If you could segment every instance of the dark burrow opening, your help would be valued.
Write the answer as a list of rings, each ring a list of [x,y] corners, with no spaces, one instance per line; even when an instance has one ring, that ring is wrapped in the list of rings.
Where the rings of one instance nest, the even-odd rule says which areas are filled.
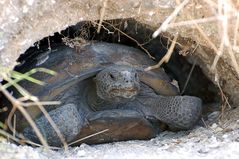
[[[171,43],[170,39],[165,35],[159,36],[154,39],[152,38],[153,30],[148,27],[147,25],[139,23],[132,19],[126,19],[124,20],[121,19],[117,20],[106,21],[103,25],[99,34],[97,32],[97,27],[96,23],[87,21],[88,22],[81,22],[64,30],[60,32],[56,32],[53,36],[46,37],[43,39],[35,43],[33,47],[29,48],[26,52],[19,57],[18,62],[22,62],[26,58],[31,58],[35,56],[39,52],[51,49],[51,46],[63,43],[70,46],[78,45],[87,41],[102,41],[112,43],[119,43],[125,45],[131,46],[142,50],[142,48],[148,51],[155,58],[154,60],[158,62],[166,53]],[[200,97],[203,101],[204,105],[208,105],[204,107],[204,112],[211,112],[219,109],[219,104],[214,107],[207,106],[215,103],[220,103],[220,98],[219,89],[204,74],[202,70],[199,66],[195,65],[194,61],[197,60],[196,56],[193,56],[193,51],[192,49],[188,51],[186,57],[183,49],[182,51],[183,46],[176,45],[173,53],[168,63],[162,65],[166,72],[171,78],[176,80],[180,89],[182,95],[190,95]],[[190,61],[188,59],[189,56],[191,56]]]
[[[131,19],[117,20],[113,20],[104,22],[98,35],[97,30],[97,23],[87,21],[85,22],[81,22],[64,30],[60,32],[56,32],[53,36],[49,36],[37,42],[23,54],[19,57],[18,62],[22,63],[26,58],[33,58],[39,53],[51,49],[52,46],[64,43],[65,44],[70,46],[79,45],[82,43],[90,41],[102,41],[112,43],[118,43],[134,47],[140,49],[144,51],[146,50],[153,56],[155,61],[159,61],[166,53],[171,43],[170,35],[164,34],[154,39],[152,39],[153,30],[148,27],[147,25],[139,23]],[[201,98],[203,102],[203,118],[207,121],[207,117],[210,113],[221,110],[220,109],[221,104],[219,90],[204,74],[202,70],[199,66],[195,65],[197,58],[193,54],[193,49],[187,50],[188,52],[183,51],[183,45],[176,45],[173,53],[168,63],[162,65],[165,71],[169,76],[171,78],[176,80],[180,89],[182,95],[189,95],[196,96]],[[187,39],[184,40],[194,43]],[[190,55],[191,57],[189,61],[189,60]]]

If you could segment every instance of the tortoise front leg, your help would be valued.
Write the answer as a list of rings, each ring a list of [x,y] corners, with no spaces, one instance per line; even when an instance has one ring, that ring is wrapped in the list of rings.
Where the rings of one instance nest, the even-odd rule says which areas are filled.
[[[85,121],[83,117],[84,112],[79,112],[74,104],[65,104],[67,105],[62,105],[55,109],[49,112],[49,114],[52,119],[53,120],[63,136],[65,138],[66,142],[70,142],[80,131],[82,127],[85,123]],[[61,141],[59,137],[53,128],[50,124],[48,120],[45,116],[41,116],[35,120],[35,122],[37,126],[40,130],[43,135],[50,146],[60,146],[62,145]],[[23,135],[28,139],[34,142],[39,143],[39,140],[32,128],[30,126],[26,128],[25,128],[23,132]]]
[[[154,116],[161,121],[167,124],[172,128],[175,128],[181,130],[187,130],[192,128],[196,123],[199,119],[201,114],[202,108],[202,102],[200,98],[191,96],[161,96],[159,95],[155,96],[151,97],[143,98],[139,98],[139,102],[143,103],[144,107],[147,108],[146,115],[150,115]]]

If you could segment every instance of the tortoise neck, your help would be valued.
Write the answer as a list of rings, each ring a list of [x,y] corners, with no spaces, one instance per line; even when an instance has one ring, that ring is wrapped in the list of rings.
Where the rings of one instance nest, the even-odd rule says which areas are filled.
[[[84,93],[86,98],[85,98],[87,103],[93,111],[105,110],[110,109],[115,109],[117,108],[119,104],[107,101],[103,99],[99,96],[97,94],[96,89],[96,85],[94,81],[95,80],[91,80],[86,86],[87,86],[87,88]]]

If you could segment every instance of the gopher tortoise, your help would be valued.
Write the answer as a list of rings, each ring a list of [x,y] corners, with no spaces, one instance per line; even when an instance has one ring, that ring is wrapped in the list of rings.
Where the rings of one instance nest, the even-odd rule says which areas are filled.
[[[160,128],[160,124],[163,123],[171,129],[182,130],[187,130],[193,127],[200,117],[202,104],[201,99],[191,96],[180,96],[177,87],[172,84],[170,79],[162,69],[157,69],[149,71],[144,71],[145,68],[156,63],[144,53],[138,49],[118,44],[113,44],[102,42],[86,43],[79,48],[71,48],[64,45],[52,46],[51,50],[41,52],[33,57],[26,58],[24,62],[16,70],[24,73],[25,72],[38,67],[48,68],[57,72],[56,77],[42,72],[37,72],[33,77],[46,83],[43,87],[25,80],[19,83],[31,93],[43,101],[47,101],[56,100],[62,103],[59,105],[44,106],[62,134],[67,142],[69,143],[96,133],[105,130],[104,132],[76,143],[75,145],[79,145],[83,142],[90,144],[118,141],[133,139],[149,139],[157,135]],[[33,106],[26,108],[45,138],[49,145],[56,146],[61,146],[62,144],[57,134],[38,107]],[[17,111],[17,131],[21,133],[27,138],[35,142],[39,143],[37,136],[23,116]],[[16,91],[12,94],[19,97]]]

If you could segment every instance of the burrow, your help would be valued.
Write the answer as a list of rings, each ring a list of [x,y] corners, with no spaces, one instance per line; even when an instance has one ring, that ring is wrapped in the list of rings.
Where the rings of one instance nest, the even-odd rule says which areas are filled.
[[[97,41],[102,41],[112,43],[118,43],[141,49],[146,53],[145,49],[151,56],[155,57],[154,61],[159,61],[167,52],[173,38],[173,36],[166,32],[155,38],[151,38],[154,31],[150,26],[138,22],[132,19],[116,19],[114,20],[105,21],[101,27],[100,33],[97,33],[98,22],[88,21],[79,22],[75,25],[71,26],[66,29],[48,36],[39,41],[35,42],[33,46],[29,48],[26,52],[19,57],[18,61],[19,63],[23,62],[25,58],[34,57],[36,52],[43,50],[50,50],[52,45],[57,45],[63,43],[70,46],[79,45],[84,42]],[[166,72],[171,78],[176,80],[179,86],[182,95],[190,95],[200,97],[203,101],[203,111],[202,120],[199,124],[202,126],[207,126],[204,124],[210,124],[219,121],[222,116],[222,110],[224,111],[228,108],[225,100],[222,96],[223,90],[220,90],[212,77],[205,73],[205,69],[202,64],[202,60],[195,51],[200,45],[190,39],[183,38],[179,36],[179,39],[172,55],[168,63],[162,65],[162,66]],[[227,99],[230,103],[230,98]]]

